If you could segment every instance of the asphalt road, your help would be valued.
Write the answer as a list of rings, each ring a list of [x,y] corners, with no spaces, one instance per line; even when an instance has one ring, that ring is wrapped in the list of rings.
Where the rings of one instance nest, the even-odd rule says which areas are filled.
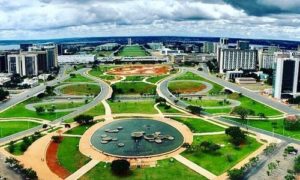
[[[194,69],[190,68],[183,68],[183,69],[194,73],[203,77],[220,85],[235,91],[239,92],[248,97],[264,104],[279,110],[285,113],[290,114],[300,114],[300,110],[297,110],[290,107],[273,99],[266,97],[246,89],[239,86],[233,83],[231,83],[219,78],[217,78],[206,73],[198,71]]]
[[[102,101],[110,98],[112,94],[112,90],[110,86],[108,84],[101,80],[97,78],[90,76],[89,75],[85,73],[88,69],[86,68],[78,71],[78,73],[79,73],[84,76],[91,79],[100,84],[101,90],[101,92],[89,103],[83,106],[77,108],[76,111],[74,111],[70,113],[51,122],[52,125],[63,122],[65,120],[67,120],[75,117],[79,115],[93,107],[100,103]],[[11,140],[18,139],[31,134],[37,131],[42,129],[42,125],[30,129],[2,138],[0,138],[0,144],[11,141]]]
[[[10,107],[23,101],[45,90],[46,86],[51,86],[55,85],[59,82],[61,82],[68,78],[70,76],[68,75],[64,75],[64,72],[66,68],[66,66],[63,66],[60,71],[56,79],[53,80],[46,83],[47,84],[42,84],[33,88],[28,89],[23,92],[19,94],[15,95],[6,101],[0,104],[0,111],[3,111]]]

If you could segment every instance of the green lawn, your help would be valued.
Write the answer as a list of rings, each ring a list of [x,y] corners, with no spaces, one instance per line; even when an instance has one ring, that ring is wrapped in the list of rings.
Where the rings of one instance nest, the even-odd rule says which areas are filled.
[[[98,51],[96,50],[91,53],[94,55],[96,55],[96,57],[106,57],[110,56],[113,52],[114,51],[106,51],[102,50],[104,51]]]
[[[93,76],[98,77],[102,75],[104,75],[102,74],[113,68],[117,66],[109,66],[101,65],[99,66],[98,66],[89,71],[89,74]]]
[[[256,115],[260,113],[264,113],[267,116],[282,115],[282,112],[279,111],[272,108],[268,106],[251,99],[245,96],[240,96],[235,93],[234,93],[230,95],[229,94],[228,98],[240,101],[241,102],[241,106],[254,111]]]
[[[58,118],[66,115],[70,113],[71,112],[63,112],[47,113],[38,114],[34,111],[28,110],[25,108],[25,105],[31,103],[39,102],[36,98],[32,98],[30,99],[25,101],[14,106],[1,113],[0,114],[0,118],[4,118],[19,117],[28,117],[44,119],[49,120],[54,120]]]
[[[224,108],[220,109],[205,109],[205,112],[212,114],[229,114],[230,113],[232,109],[230,108]]]
[[[297,139],[300,139],[300,131],[295,130],[295,131],[288,130],[284,130],[284,121],[283,119],[273,120],[253,120],[249,119],[247,122],[248,122],[248,125],[254,127],[268,131],[273,132],[273,127],[272,122],[274,122],[277,124],[275,125],[274,126],[274,133],[280,134],[285,136]],[[233,118],[227,118],[241,123],[241,126],[246,127],[246,121],[245,122],[240,120],[241,119]]]
[[[25,130],[30,129],[39,125],[41,125],[40,124],[33,122],[17,121],[5,122],[1,122],[0,120],[0,138],[1,138],[17,133]]]
[[[224,88],[225,87],[220,86],[220,85],[206,79],[195,74],[191,72],[188,72],[174,79],[175,80],[195,80],[204,81],[209,83],[213,85],[213,87],[209,92],[209,94],[217,94],[221,92]]]
[[[99,104],[89,110],[83,113],[86,115],[94,116],[105,115],[105,109],[102,103],[99,103]]]
[[[160,104],[157,106],[159,110],[163,113],[178,113],[176,114],[180,113],[179,114],[183,113],[171,107],[167,108],[167,106],[165,105]]]
[[[173,119],[182,123],[186,125],[195,133],[213,132],[217,132],[226,130],[224,128],[208,122],[203,120],[204,119],[196,118],[184,118],[174,117],[171,119]]]
[[[144,76],[127,76],[125,80],[123,81],[141,81],[146,77]]]
[[[80,125],[67,131],[67,132],[64,133],[66,134],[79,135],[83,135],[89,128],[95,124],[96,123],[92,123],[90,124],[86,124]]]
[[[117,54],[117,56],[133,57],[143,56],[147,56],[148,54],[144,49],[143,47],[136,45],[132,45],[134,46],[125,46],[122,48],[120,50]]]
[[[90,79],[83,76],[79,74],[74,74],[77,76],[75,77],[71,77],[68,79],[63,82],[92,82],[94,81]]]
[[[72,85],[61,88],[60,90],[62,94],[73,95],[96,95],[100,93],[101,89],[98,85],[90,84],[75,84],[77,85]]]
[[[144,101],[134,101],[116,102],[109,102],[109,104],[112,110],[112,113],[117,113],[115,114],[124,113],[133,113],[152,114],[157,114],[158,112],[154,109],[155,102],[151,100],[146,100]]]
[[[122,178],[114,175],[111,171],[110,166],[110,164],[106,164],[103,162],[100,163],[82,177],[81,176],[80,180],[117,180],[121,179],[128,180],[173,180],[179,179],[196,180],[205,180],[206,178],[198,174],[192,170],[188,168],[176,160],[170,161],[170,159],[164,159],[166,160],[162,160],[158,161],[157,166],[153,167],[139,168],[132,170],[131,175]]]
[[[201,100],[195,99],[191,99],[193,100],[189,100],[185,101],[186,103],[197,106],[208,107],[212,107],[227,106],[231,104],[223,104],[224,101],[220,100],[206,99]]]
[[[101,78],[103,80],[112,80],[116,79],[116,77],[112,75],[102,75],[97,77]]]
[[[204,152],[199,149],[194,152],[190,152],[186,151],[182,154],[183,156],[216,175],[220,175],[225,172],[232,167],[245,158],[260,147],[262,145],[254,139],[250,137],[247,138],[247,143],[239,148],[235,148],[229,141],[229,137],[226,135],[210,135],[208,136],[199,136],[194,139],[193,145],[197,145],[204,141],[208,141],[224,146],[216,153],[208,153]],[[232,157],[232,162],[228,161],[227,155]]]
[[[42,105],[37,105],[34,107],[41,107],[41,106],[45,108],[46,109],[52,108],[52,106],[56,106],[54,107],[59,110],[62,109],[66,109],[79,107],[85,105],[85,102],[74,102],[72,101],[68,103],[63,102],[59,103],[48,104]]]
[[[154,84],[163,79],[169,76],[170,75],[164,75],[160,76],[157,76],[151,77],[147,79],[147,82],[154,83]]]
[[[186,81],[170,81],[168,85],[168,89],[173,93],[193,93],[198,92],[206,88],[207,87],[203,84],[198,82]]]
[[[156,86],[151,84],[149,84],[142,82],[121,82],[113,85],[112,86],[114,93],[119,94],[156,94]]]
[[[80,153],[78,147],[80,139],[81,138],[73,137],[64,137],[62,141],[59,145],[57,155],[58,160],[61,166],[63,167],[71,173],[73,173],[80,168],[90,161],[90,159]]]

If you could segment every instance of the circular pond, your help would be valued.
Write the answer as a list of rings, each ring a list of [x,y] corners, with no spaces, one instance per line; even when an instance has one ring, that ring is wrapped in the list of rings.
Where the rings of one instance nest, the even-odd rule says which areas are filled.
[[[184,140],[183,136],[177,129],[166,123],[151,119],[147,119],[136,118],[130,119],[117,120],[103,126],[94,132],[91,138],[91,143],[94,147],[103,152],[110,155],[126,157],[133,157],[150,156],[167,153],[175,150],[183,144]]]

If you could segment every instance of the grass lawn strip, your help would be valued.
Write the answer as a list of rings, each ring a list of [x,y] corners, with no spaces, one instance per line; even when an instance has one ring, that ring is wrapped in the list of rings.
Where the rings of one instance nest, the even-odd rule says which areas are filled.
[[[147,79],[146,81],[154,84],[163,79],[169,76],[170,75],[163,75],[161,76],[156,76],[148,78]]]
[[[211,132],[215,132],[224,131],[225,129],[223,127],[219,126],[216,125],[208,122],[202,119],[198,118],[185,118],[177,117],[173,117],[171,118],[182,123],[186,125],[191,129],[193,133],[198,133]]]
[[[89,158],[85,156],[80,153],[78,147],[80,139],[81,138],[71,137],[64,137],[62,141],[59,145],[58,148],[57,157],[59,162],[61,166],[68,170],[69,172],[73,173],[90,161],[90,158]]]
[[[60,90],[62,94],[73,95],[96,95],[100,93],[101,89],[98,85],[90,84],[75,84],[77,85],[72,85],[66,86],[60,89]]]
[[[155,103],[154,100],[146,100],[144,101],[131,101],[111,102],[110,100],[109,104],[112,110],[113,115],[114,114],[127,113],[131,113],[148,114],[156,114],[158,113],[156,109],[154,107]]]
[[[113,89],[116,94],[156,94],[156,86],[151,84],[149,84],[142,82],[121,82],[113,85],[112,86]]]
[[[157,107],[162,113],[171,114],[182,114],[182,112],[178,111],[180,110],[175,109],[170,106],[162,105],[158,104]],[[167,108],[168,107],[170,108]]]
[[[166,180],[184,179],[193,180],[205,180],[206,178],[200,175],[182,164],[176,160],[170,161],[170,159],[167,159],[163,160],[159,160],[156,167],[151,167],[139,168],[132,170],[131,174],[125,177],[122,177],[121,179],[125,180],[161,180],[165,179]],[[82,177],[79,179],[82,180],[117,180],[121,178],[112,173],[110,168],[110,164],[106,164],[103,162],[101,162],[86,174]]]
[[[245,158],[260,147],[262,145],[252,137],[247,137],[247,143],[238,148],[234,147],[229,141],[229,136],[221,134],[223,135],[215,135],[203,136],[194,138],[193,145],[198,145],[204,141],[209,141],[223,146],[218,152],[214,153],[206,153],[199,149],[194,152],[188,152],[186,151],[182,153],[183,156],[202,167],[216,175],[220,175],[225,172],[232,167]],[[231,161],[228,160],[228,156],[231,156]]]
[[[0,120],[0,138],[2,138],[19,132],[30,129],[39,125],[40,125],[39,123],[28,121],[29,122],[23,121],[15,121],[7,122],[9,121],[1,122]]]
[[[117,56],[133,57],[143,56],[147,56],[148,54],[142,47],[137,45],[132,45],[134,46],[125,46],[122,48],[121,49],[117,54]]]
[[[90,79],[83,76],[79,74],[76,74],[76,77],[71,77],[63,82],[70,82],[68,83],[77,82],[92,82],[94,81]]]
[[[94,107],[83,113],[83,114],[93,116],[105,115],[105,109],[102,103],[100,103],[98,104]]]

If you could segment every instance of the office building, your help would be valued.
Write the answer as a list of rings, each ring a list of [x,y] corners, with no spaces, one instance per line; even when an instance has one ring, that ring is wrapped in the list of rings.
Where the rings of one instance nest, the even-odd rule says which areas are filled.
[[[8,68],[7,63],[8,65],[7,61],[7,57],[8,53],[7,52],[4,52],[0,53],[0,71],[1,73],[6,72],[7,72],[7,66]]]
[[[103,44],[101,45],[96,47],[96,50],[103,51],[111,51],[118,47],[120,45],[117,43],[105,43],[107,44]]]
[[[38,75],[38,69],[37,58],[37,54],[33,53],[21,52],[23,53],[17,54],[11,54],[7,56],[8,60],[8,73],[16,74],[20,74],[20,76],[34,76]]]
[[[31,47],[29,47],[29,52],[34,53],[38,55],[38,65],[39,73],[42,73],[49,72],[57,67],[58,67],[58,49],[56,45],[54,44],[44,44],[40,45],[35,45]]]
[[[274,46],[269,46],[271,47],[263,48],[259,49],[258,52],[258,61],[259,69],[273,69],[274,67],[275,59],[275,57],[274,53],[280,50],[278,47]]]
[[[204,42],[203,44],[202,51],[204,53],[206,53],[211,54],[209,53],[214,53],[214,43],[212,42]]]
[[[298,52],[294,52],[290,51],[288,52],[276,52],[275,55],[275,71],[274,75],[273,92],[273,96],[278,99],[284,98],[295,97],[300,95],[300,68],[299,64],[300,60],[300,53]]]
[[[163,48],[163,44],[161,43],[147,43],[148,46],[153,50],[158,50]]]

